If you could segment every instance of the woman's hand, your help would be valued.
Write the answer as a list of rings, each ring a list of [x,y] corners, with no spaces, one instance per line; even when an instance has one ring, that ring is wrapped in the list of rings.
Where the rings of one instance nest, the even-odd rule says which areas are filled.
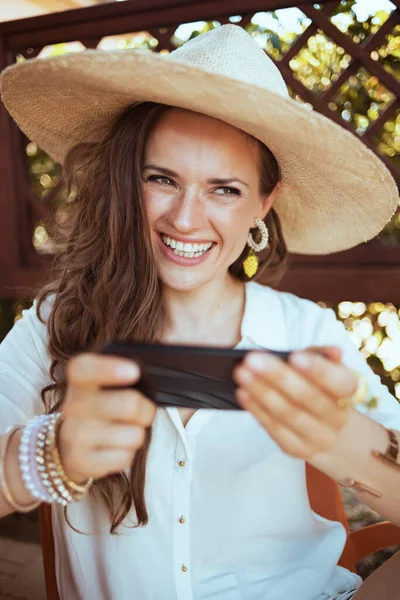
[[[75,357],[67,364],[67,389],[65,401],[62,408],[64,417],[59,430],[58,443],[62,462],[67,475],[78,484],[91,477],[99,478],[122,470],[130,466],[136,450],[142,446],[145,436],[145,430],[151,425],[156,413],[156,406],[139,392],[132,389],[114,390],[101,389],[107,386],[126,386],[134,384],[140,377],[139,367],[134,362],[124,359],[87,353]]]
[[[237,398],[242,407],[252,413],[283,451],[292,456],[307,460],[317,453],[329,450],[337,439],[341,430],[348,421],[349,411],[338,406],[339,399],[353,396],[357,387],[357,376],[349,369],[341,364],[341,350],[335,347],[311,348],[290,355],[288,363],[267,352],[251,352],[235,371],[234,378],[238,385]]]

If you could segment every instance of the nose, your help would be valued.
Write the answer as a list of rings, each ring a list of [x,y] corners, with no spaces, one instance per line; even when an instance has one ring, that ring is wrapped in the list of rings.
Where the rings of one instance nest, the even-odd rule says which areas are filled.
[[[168,216],[168,221],[177,232],[186,233],[197,229],[201,227],[204,219],[205,206],[201,199],[199,192],[195,190],[184,190],[175,198],[174,204]]]

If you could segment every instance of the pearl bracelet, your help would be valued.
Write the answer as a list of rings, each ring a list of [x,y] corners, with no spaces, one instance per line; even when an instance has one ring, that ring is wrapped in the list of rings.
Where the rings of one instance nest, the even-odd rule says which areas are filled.
[[[61,413],[55,413],[50,415],[40,415],[31,420],[24,429],[20,444],[19,455],[21,473],[26,488],[39,502],[35,503],[36,507],[40,502],[57,503],[65,506],[82,498],[92,483],[92,478],[82,485],[77,484],[69,479],[63,468],[58,450],[56,437],[58,428],[62,421],[63,417]],[[3,481],[0,476],[0,486],[5,487]],[[31,510],[30,506],[25,509]]]
[[[40,501],[35,501],[27,505],[22,505],[15,499],[10,490],[5,473],[5,459],[10,442],[13,436],[18,430],[23,428],[19,426],[9,428],[6,432],[5,438],[3,442],[0,454],[0,488],[3,492],[8,503],[16,512],[25,513],[32,511],[40,505]]]
[[[48,415],[48,419],[38,434],[38,439],[36,447],[36,456],[37,468],[42,484],[48,491],[51,498],[50,502],[62,504],[64,506],[68,505],[68,501],[58,489],[50,473],[48,458],[49,434],[49,430],[62,415],[59,413]]]
[[[44,502],[51,502],[52,499],[46,488],[42,483],[36,467],[36,455],[35,448],[37,436],[40,430],[48,420],[48,415],[41,415],[32,419],[25,428],[22,434],[19,455],[21,473],[26,489],[36,498]]]

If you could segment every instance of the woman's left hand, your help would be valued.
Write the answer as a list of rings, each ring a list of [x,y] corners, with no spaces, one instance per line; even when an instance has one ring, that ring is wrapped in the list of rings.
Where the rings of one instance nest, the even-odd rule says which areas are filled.
[[[315,454],[329,450],[334,445],[349,417],[349,410],[338,406],[339,399],[350,397],[355,393],[358,383],[356,374],[341,363],[341,350],[336,347],[307,348],[309,349],[291,354],[287,363],[268,352],[250,352],[234,373],[234,379],[238,385],[237,398],[241,406],[255,417],[284,452],[297,458],[308,460]]]

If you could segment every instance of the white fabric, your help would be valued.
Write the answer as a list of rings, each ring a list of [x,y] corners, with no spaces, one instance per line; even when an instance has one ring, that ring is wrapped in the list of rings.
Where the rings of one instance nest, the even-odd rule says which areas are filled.
[[[87,498],[68,509],[72,525],[85,533],[96,532],[96,537],[77,533],[65,523],[62,510],[55,506],[53,512],[58,582],[62,600],[211,600],[331,600],[359,587],[361,578],[336,565],[345,543],[345,530],[339,523],[328,521],[311,512],[306,489],[305,463],[284,454],[249,413],[198,410],[184,429],[176,408],[158,410],[148,459],[146,496],[150,524],[139,529],[122,527],[119,535],[110,536],[106,509]],[[343,348],[345,362],[365,375],[371,394],[379,398],[379,407],[369,413],[372,418],[400,431],[400,406],[365,363],[332,311],[322,309],[312,302],[249,282],[240,347],[261,347],[284,350],[324,344],[337,344]],[[23,423],[42,411],[40,391],[49,381],[46,327],[37,320],[34,307],[25,313],[0,346],[0,432],[12,424]]]

